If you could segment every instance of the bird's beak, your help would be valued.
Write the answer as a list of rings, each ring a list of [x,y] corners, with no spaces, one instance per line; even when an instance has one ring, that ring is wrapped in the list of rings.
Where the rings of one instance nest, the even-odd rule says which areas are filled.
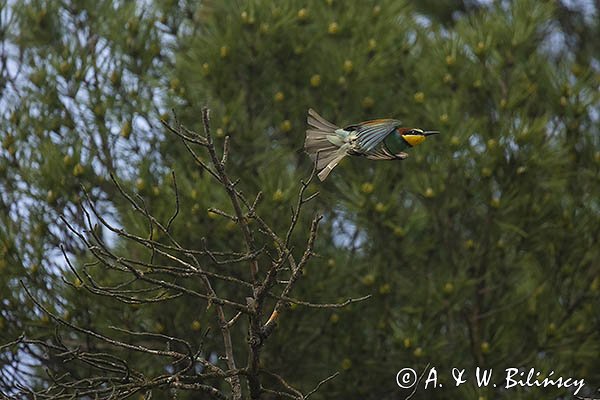
[[[438,131],[426,131],[422,134],[425,136],[428,136],[437,134],[441,133]]]

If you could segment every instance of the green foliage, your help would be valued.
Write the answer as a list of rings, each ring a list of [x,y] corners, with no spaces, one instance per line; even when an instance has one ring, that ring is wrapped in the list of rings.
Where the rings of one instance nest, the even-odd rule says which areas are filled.
[[[528,367],[586,379],[588,393],[600,382],[600,263],[600,194],[599,87],[597,21],[589,21],[560,2],[523,0],[485,5],[465,0],[453,7],[432,2],[383,0],[351,3],[333,0],[157,2],[59,2],[17,1],[2,21],[3,41],[12,47],[12,71],[3,70],[0,170],[0,290],[4,295],[0,320],[0,342],[12,341],[23,331],[36,338],[51,338],[54,325],[31,304],[17,282],[21,280],[49,307],[76,324],[109,333],[108,325],[177,336],[199,345],[206,328],[212,328],[204,343],[207,348],[221,350],[213,309],[204,309],[184,298],[154,305],[125,305],[85,293],[72,272],[67,271],[57,249],[61,242],[74,257],[79,270],[90,259],[57,218],[61,214],[76,227],[85,223],[77,209],[84,185],[106,215],[140,236],[158,235],[149,231],[147,222],[135,217],[107,175],[113,173],[129,193],[138,193],[158,220],[167,221],[175,211],[171,171],[176,171],[181,211],[170,232],[188,248],[242,249],[242,237],[233,223],[207,210],[212,206],[232,214],[225,192],[214,190],[214,181],[197,167],[178,138],[163,133],[157,120],[174,118],[164,111],[173,107],[183,124],[201,132],[200,107],[212,108],[212,127],[219,147],[227,134],[231,139],[229,172],[240,179],[240,191],[265,194],[259,209],[277,230],[286,228],[298,183],[312,168],[302,149],[307,108],[311,107],[339,126],[379,117],[394,117],[409,125],[443,132],[412,151],[404,162],[376,162],[354,158],[345,160],[325,183],[312,183],[308,191],[321,191],[317,208],[325,217],[317,242],[318,258],[309,265],[293,297],[328,303],[373,294],[368,301],[329,311],[296,306],[284,314],[261,360],[305,392],[338,369],[343,373],[325,386],[314,398],[395,398],[406,394],[395,385],[395,373],[404,366],[422,370],[429,362],[450,382],[450,369]],[[522,389],[501,390],[466,384],[458,388],[417,392],[414,398],[529,398],[533,392]],[[293,251],[302,252],[311,215],[302,215]],[[113,246],[125,256],[145,256],[145,249],[114,241]],[[89,268],[103,284],[117,284],[124,276]],[[160,373],[146,358],[132,353],[131,360],[140,369]],[[567,395],[565,389],[539,388],[540,395],[553,399]],[[237,328],[234,349],[245,345],[245,327]],[[273,247],[266,236],[260,236],[258,246]],[[248,278],[247,271],[234,270],[232,276]],[[247,293],[228,293],[241,302]],[[2,365],[10,364],[9,355],[1,354]]]

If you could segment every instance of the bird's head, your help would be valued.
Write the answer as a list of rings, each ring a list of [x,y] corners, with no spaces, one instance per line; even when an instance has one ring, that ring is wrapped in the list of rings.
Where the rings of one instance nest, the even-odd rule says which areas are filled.
[[[412,147],[413,147],[423,142],[427,137],[432,135],[439,134],[439,131],[425,131],[421,129],[415,128],[398,128],[398,132],[401,137]]]

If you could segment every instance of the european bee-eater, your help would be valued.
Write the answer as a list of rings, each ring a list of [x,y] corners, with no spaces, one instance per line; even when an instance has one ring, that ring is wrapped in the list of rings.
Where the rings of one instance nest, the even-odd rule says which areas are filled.
[[[310,128],[306,131],[305,149],[314,161],[317,160],[317,166],[318,176],[321,181],[325,180],[329,174],[346,155],[361,156],[375,160],[401,160],[409,156],[403,151],[421,143],[430,135],[438,134],[438,131],[425,131],[421,129],[401,127],[401,121],[392,119],[378,119],[367,121],[341,128],[327,121],[313,110],[309,108],[307,121]]]

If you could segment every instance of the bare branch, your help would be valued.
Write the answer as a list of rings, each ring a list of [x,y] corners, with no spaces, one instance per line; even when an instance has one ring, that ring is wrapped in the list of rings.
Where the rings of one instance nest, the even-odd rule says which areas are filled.
[[[248,221],[244,216],[238,196],[240,194],[234,189],[235,184],[230,179],[225,171],[224,164],[218,159],[211,134],[210,129],[209,109],[204,107],[202,111],[204,132],[208,143],[208,150],[212,163],[216,170],[220,181],[227,192],[235,212],[237,222],[243,234],[246,244],[246,251],[251,252],[255,251],[254,240],[251,231],[248,226]],[[250,261],[250,269],[253,282],[257,282],[258,264],[255,259]]]
[[[235,222],[237,222],[237,218],[221,210],[216,208],[211,207],[207,209],[209,210],[208,211],[222,216]]]
[[[109,338],[101,334],[75,325],[59,317],[51,312],[38,301],[30,292],[22,281],[19,282],[32,302],[53,320],[74,330],[96,338],[111,345],[141,352],[178,359],[186,357],[184,354],[173,351],[167,351],[152,349],[137,345],[134,345]]]
[[[177,216],[178,216],[179,212],[180,205],[179,196],[175,171],[173,169],[172,174],[172,178],[175,195],[176,207],[174,214],[171,216],[166,226],[166,230],[169,231],[171,225]]]
[[[270,294],[271,297],[277,298],[290,303],[305,306],[311,308],[342,308],[347,306],[353,303],[359,302],[370,299],[373,296],[371,294],[367,295],[357,298],[350,298],[340,303],[314,303],[300,300],[288,297],[281,296],[277,296]]]
[[[335,372],[335,373],[319,382],[315,388],[309,392],[302,398],[307,399],[310,397],[310,396],[318,391],[322,385],[337,377],[339,374],[339,372]]]
[[[229,148],[229,140],[230,140],[229,136],[226,136],[224,140],[223,149],[223,153],[221,161],[221,163],[224,167],[225,166],[228,160]]]
[[[418,388],[419,384],[426,372],[429,368],[430,367],[430,363],[429,362],[419,377],[416,383],[415,382],[412,392],[403,400],[408,400],[412,398],[416,392]]]
[[[317,233],[318,224],[322,217],[317,215],[313,220],[306,249],[300,261],[296,267],[292,266],[292,274],[287,284],[283,290],[281,296],[286,297],[289,293],[300,276],[304,267],[312,255],[313,248]],[[270,335],[272,333],[276,321],[279,317],[285,305],[284,300],[279,300],[276,304],[271,316],[263,327],[265,337]]]
[[[304,204],[308,202],[317,196],[318,196],[319,192],[317,192],[305,199],[304,194],[314,177],[317,169],[316,166],[317,166],[316,162],[315,162],[311,173],[307,181],[301,181],[301,188],[298,194],[298,198],[295,210],[292,214],[292,219],[288,230],[285,239],[285,243],[286,247],[289,246],[290,240],[298,220],[303,203]]]
[[[277,381],[289,391],[293,393],[296,397],[302,399],[303,397],[302,393],[297,389],[290,385],[284,378],[277,374],[273,372],[261,369],[260,372],[266,373],[268,375],[275,378]]]

